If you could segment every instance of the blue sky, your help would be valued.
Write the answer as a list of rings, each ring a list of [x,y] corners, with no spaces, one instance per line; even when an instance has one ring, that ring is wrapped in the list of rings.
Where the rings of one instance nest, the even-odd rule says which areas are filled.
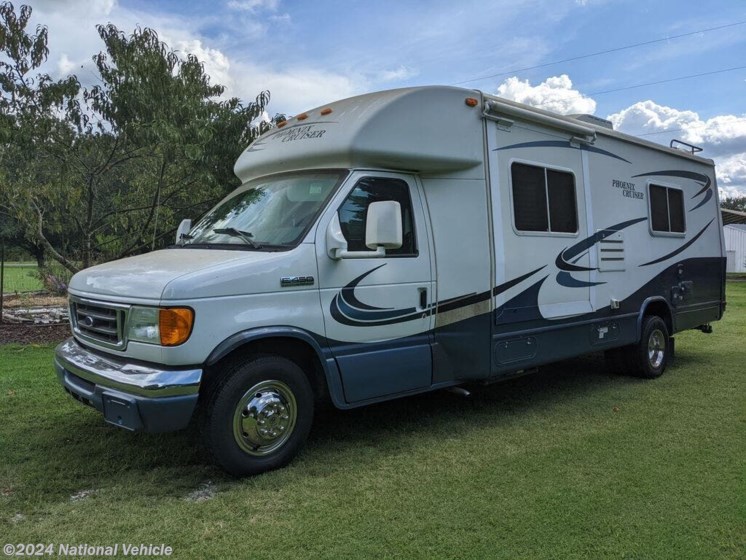
[[[746,194],[746,1],[698,0],[528,0],[500,1],[382,0],[374,1],[224,0],[208,1],[164,0],[31,0],[33,23],[49,26],[50,57],[45,70],[55,75],[75,72],[83,82],[94,79],[89,58],[103,47],[93,26],[110,21],[128,33],[137,25],[154,28],[173,49],[198,55],[215,81],[228,86],[228,93],[249,100],[264,88],[271,91],[270,113],[293,114],[339,98],[380,89],[427,84],[458,84],[565,113],[589,112],[612,120],[618,129],[666,144],[673,136],[705,147],[703,154],[716,160],[721,194]],[[647,44],[575,60],[568,59],[641,43]],[[708,75],[640,87],[630,87],[704,73]]]

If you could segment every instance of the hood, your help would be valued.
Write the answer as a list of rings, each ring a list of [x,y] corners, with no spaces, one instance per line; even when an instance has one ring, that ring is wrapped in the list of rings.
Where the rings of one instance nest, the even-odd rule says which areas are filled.
[[[211,277],[222,276],[217,272],[227,269],[244,268],[248,264],[253,270],[266,268],[262,266],[252,266],[268,261],[275,261],[288,253],[255,252],[236,250],[189,249],[179,248],[162,250],[106,263],[86,269],[74,275],[70,282],[70,291],[78,295],[103,296],[118,298],[143,299],[158,300],[178,297],[171,288],[167,290],[167,286],[178,279],[182,279],[181,285],[199,283],[198,279],[206,273]]]

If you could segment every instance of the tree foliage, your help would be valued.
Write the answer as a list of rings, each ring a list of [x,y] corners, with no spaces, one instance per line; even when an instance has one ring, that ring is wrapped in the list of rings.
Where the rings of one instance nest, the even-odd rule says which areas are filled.
[[[746,212],[746,196],[742,196],[738,197],[731,197],[723,199],[720,204],[721,208],[743,212]]]
[[[0,4],[0,85],[2,116],[0,123],[0,201],[8,222],[30,242],[41,246],[55,259],[73,271],[102,260],[118,258],[164,245],[180,219],[202,213],[237,184],[231,167],[243,148],[261,131],[251,125],[261,116],[269,100],[269,92],[263,92],[247,105],[235,98],[223,99],[224,87],[212,84],[199,60],[193,55],[180,56],[159,39],[154,30],[137,28],[129,36],[111,24],[97,27],[105,48],[93,58],[99,80],[93,87],[83,88],[74,75],[56,82],[45,74],[32,75],[48,56],[46,27],[38,26],[34,34],[27,31],[31,9],[24,5],[17,16],[11,3]]]

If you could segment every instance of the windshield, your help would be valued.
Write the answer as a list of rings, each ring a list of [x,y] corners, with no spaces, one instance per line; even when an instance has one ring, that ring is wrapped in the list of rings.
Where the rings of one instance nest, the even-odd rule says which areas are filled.
[[[205,215],[184,238],[184,246],[221,245],[236,245],[253,250],[287,248],[297,245],[305,234],[324,205],[346,174],[341,171],[321,171],[286,174],[261,178],[249,182]]]

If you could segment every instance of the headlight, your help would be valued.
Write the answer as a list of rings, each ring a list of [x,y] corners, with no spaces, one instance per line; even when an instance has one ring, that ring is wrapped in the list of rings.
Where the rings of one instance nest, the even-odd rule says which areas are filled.
[[[128,322],[128,340],[167,346],[176,346],[186,341],[190,336],[194,320],[194,311],[189,308],[162,308],[140,307],[130,307]]]

